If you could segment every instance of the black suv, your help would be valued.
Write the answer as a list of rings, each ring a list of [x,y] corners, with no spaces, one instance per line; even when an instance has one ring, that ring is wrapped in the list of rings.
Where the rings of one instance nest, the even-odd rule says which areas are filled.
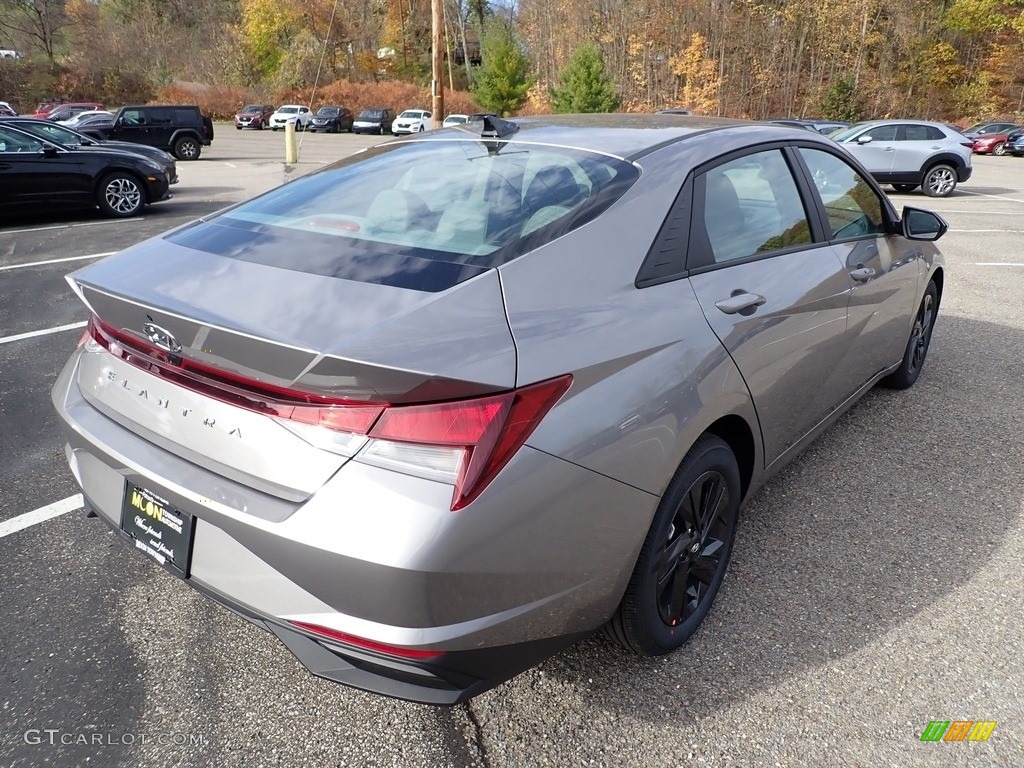
[[[144,144],[169,151],[180,160],[197,160],[200,156],[202,146],[210,146],[214,133],[211,118],[202,115],[198,106],[176,105],[145,105],[141,106],[127,106],[120,109],[114,118],[112,125],[88,126],[82,132],[100,138]]]

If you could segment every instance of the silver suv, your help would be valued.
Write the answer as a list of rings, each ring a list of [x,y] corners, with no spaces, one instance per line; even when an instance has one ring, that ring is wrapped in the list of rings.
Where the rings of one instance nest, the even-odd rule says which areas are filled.
[[[971,175],[972,142],[960,133],[942,123],[910,120],[889,120],[858,123],[830,136],[864,165],[878,182],[891,184],[898,192],[909,192],[921,186],[924,194],[933,197],[946,197],[952,193],[958,182],[967,181]]]

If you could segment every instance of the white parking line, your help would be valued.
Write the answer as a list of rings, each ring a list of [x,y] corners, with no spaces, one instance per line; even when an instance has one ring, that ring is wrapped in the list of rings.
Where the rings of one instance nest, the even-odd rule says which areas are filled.
[[[949,229],[948,232],[963,233],[1024,233],[1024,230],[991,229]]]
[[[53,518],[84,507],[84,500],[82,494],[77,494],[5,521],[0,521],[0,538]]]
[[[34,262],[0,266],[0,271],[18,269],[71,261],[93,259],[112,255],[117,252],[115,251],[92,254],[59,258]]]
[[[87,324],[86,320],[81,322],[73,323],[51,328],[28,332],[4,337],[0,337],[0,344],[9,343],[39,336],[57,333],[69,330],[84,328]]]
[[[11,230],[4,230],[0,229],[0,235],[26,233],[93,226],[99,225],[135,222],[144,220],[144,217],[133,217],[125,219],[113,219],[100,221],[61,225],[57,225]]]
[[[977,192],[973,192],[968,190],[959,190],[964,194],[975,195],[993,199],[1019,203],[1024,203],[1024,200],[1007,197],[1003,196]]]
[[[982,266],[1001,266],[1020,267],[1024,267],[1024,262],[977,262],[973,265]]]

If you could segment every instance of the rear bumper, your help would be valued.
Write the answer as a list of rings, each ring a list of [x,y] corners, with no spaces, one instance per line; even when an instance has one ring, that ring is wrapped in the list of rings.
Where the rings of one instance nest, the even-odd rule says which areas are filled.
[[[964,182],[970,179],[973,171],[973,167],[969,166],[958,168],[958,182]]]
[[[350,687],[416,703],[445,706],[455,705],[490,689],[586,637],[589,631],[528,642],[445,653],[433,659],[422,661],[405,659],[348,645],[302,631],[275,617],[263,614],[196,580],[188,579],[188,585],[255,626],[276,636],[311,674]],[[105,515],[97,515],[130,547],[134,541]],[[86,511],[95,512],[92,503],[86,498]]]
[[[523,448],[475,503],[454,514],[449,509],[452,487],[348,461],[311,497],[297,502],[262,492],[177,456],[118,424],[87,401],[76,383],[80,352],[75,353],[53,387],[53,401],[67,434],[68,462],[92,509],[119,532],[126,481],[146,487],[195,519],[190,570],[184,578],[191,586],[277,635],[313,674],[370,691],[429,704],[453,704],[494,686],[601,626],[613,612],[626,585],[657,499],[630,486],[529,448]],[[357,638],[402,649],[438,652],[431,659],[412,659],[307,634],[289,624],[294,621],[316,625]]]

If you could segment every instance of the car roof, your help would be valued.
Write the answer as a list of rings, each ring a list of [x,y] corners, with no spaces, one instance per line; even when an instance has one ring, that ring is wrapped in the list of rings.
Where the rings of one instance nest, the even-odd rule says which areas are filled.
[[[673,115],[619,113],[555,115],[509,119],[518,126],[518,131],[509,137],[510,140],[578,148],[626,158],[645,153],[665,144],[708,132],[741,128],[746,132],[762,133],[764,141],[779,140],[787,137],[800,138],[809,133],[807,129],[726,118],[696,117],[681,122]],[[452,140],[452,135],[447,133],[427,133],[413,140],[436,141]]]
[[[850,125],[851,128],[872,125],[909,124],[928,125],[943,128],[950,128],[949,124],[935,121],[920,119],[907,119],[881,119],[865,121],[861,121]]]

